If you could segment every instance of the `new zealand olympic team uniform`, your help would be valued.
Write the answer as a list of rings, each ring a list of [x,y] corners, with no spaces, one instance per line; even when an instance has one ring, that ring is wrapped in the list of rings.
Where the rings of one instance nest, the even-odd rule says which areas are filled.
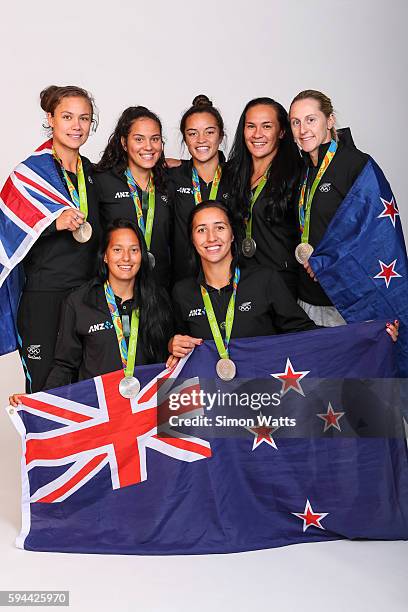
[[[298,305],[278,273],[272,269],[254,265],[242,268],[236,296],[234,320],[231,337],[236,338],[272,335],[280,333],[306,331],[317,327]],[[225,322],[228,305],[233,290],[232,282],[219,290],[206,285],[202,273],[196,278],[187,278],[177,283],[173,290],[173,305],[175,321],[175,333],[188,335],[206,340],[214,338],[204,308],[200,284],[207,288],[221,333],[225,336]]]
[[[97,191],[95,187],[91,162],[86,158],[81,156],[85,180],[88,208],[87,221],[92,225],[92,236],[88,242],[80,243],[75,240],[71,232],[67,230],[56,231],[56,220],[42,233],[23,260],[23,267],[26,279],[18,311],[17,325],[21,343],[20,351],[25,371],[27,392],[36,392],[43,388],[52,363],[57,335],[62,300],[73,290],[77,288],[94,276],[96,272],[96,256],[100,239],[100,228]],[[75,173],[67,172],[73,184],[78,192],[78,181]],[[65,187],[66,185],[60,165],[55,160],[55,165]],[[70,199],[68,187],[66,196]]]
[[[171,274],[173,219],[173,203],[168,194],[155,187],[155,209],[150,249],[155,259],[155,265],[153,270],[154,276],[160,287],[169,288],[171,281]],[[137,223],[137,216],[134,201],[129,189],[125,174],[114,167],[113,169],[101,172],[95,171],[95,179],[98,190],[100,203],[101,221],[104,226],[116,219],[123,218]],[[143,218],[146,225],[149,199],[148,191],[144,191],[137,185],[137,189],[143,212]]]
[[[45,388],[53,388],[69,384],[76,381],[90,378],[123,368],[116,332],[113,325],[110,311],[106,299],[103,283],[97,279],[93,279],[77,290],[69,294],[63,304],[53,366],[46,381]],[[169,325],[166,339],[162,348],[158,349],[153,360],[148,357],[140,337],[137,345],[135,365],[142,365],[164,361],[168,357],[167,343],[172,334],[172,330]],[[114,296],[121,319],[125,316],[131,317],[131,313],[138,305],[132,299],[122,302],[120,297]],[[162,308],[170,310],[167,295],[164,290],[159,294]],[[128,345],[128,337],[124,337]]]
[[[358,150],[354,145],[348,132],[345,131],[344,137],[340,131],[338,146],[334,156],[323,175],[313,197],[311,207],[309,237],[308,241],[315,249],[324,235],[327,228],[350,189],[369,159],[368,155]],[[299,272],[299,281],[298,294],[300,303],[309,315],[320,325],[344,323],[319,283],[313,281],[301,265]],[[331,143],[327,143],[320,146],[317,166],[312,165],[309,154],[304,154],[305,166],[302,183],[308,168],[309,170],[306,189],[307,195]],[[330,319],[325,319],[325,309],[321,309],[322,315],[318,315],[318,308],[310,307],[324,307],[333,309],[326,311]],[[331,320],[330,312],[335,317]]]
[[[180,166],[168,169],[169,181],[169,186],[171,193],[171,198],[174,202],[173,259],[173,277],[176,282],[191,275],[189,264],[189,244],[190,240],[187,229],[189,216],[195,205],[194,191],[192,181],[193,162],[191,158],[190,160],[183,160]],[[228,180],[225,168],[225,159],[220,151],[220,164],[222,171],[221,178],[217,192],[216,199],[228,206]],[[201,198],[203,202],[210,199],[210,195],[212,186],[212,182],[207,183],[199,176]]]
[[[256,250],[254,256],[250,258],[242,258],[242,263],[246,265],[252,264],[270,267],[279,273],[294,297],[296,296],[298,280],[298,266],[294,254],[296,246],[299,241],[299,234],[296,221],[295,199],[290,200],[285,214],[275,219],[268,219],[268,209],[273,199],[273,194],[268,194],[266,184],[258,196],[252,210],[252,237],[256,244]]]

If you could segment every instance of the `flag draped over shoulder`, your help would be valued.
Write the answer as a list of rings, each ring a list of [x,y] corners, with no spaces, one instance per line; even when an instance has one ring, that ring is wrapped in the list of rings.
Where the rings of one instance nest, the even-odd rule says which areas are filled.
[[[5,182],[0,194],[0,311],[4,332],[0,337],[0,356],[17,349],[17,336],[15,322],[18,303],[22,287],[22,274],[16,269],[40,235],[61,213],[65,209],[72,206],[61,178],[55,166],[52,154],[52,140],[49,140],[38,148],[31,156],[17,166]]]
[[[19,409],[7,408],[23,442],[22,479],[22,530],[16,545],[29,550],[93,553],[151,554],[198,554],[223,553],[269,548],[288,544],[349,538],[408,539],[408,458],[401,417],[394,404],[395,347],[384,329],[384,322],[371,322],[295,334],[231,341],[230,349],[239,377],[225,384],[214,376],[218,354],[213,342],[206,342],[169,372],[156,365],[135,368],[142,387],[137,399],[123,399],[117,389],[124,372],[115,372],[59,389],[25,396]],[[265,384],[275,401],[259,409],[260,393]],[[257,415],[284,419],[278,422],[258,420]],[[238,422],[233,428],[225,424],[226,417]],[[239,399],[225,405],[236,393]],[[195,392],[199,403],[191,401]],[[244,400],[249,393],[251,404]]]
[[[324,290],[347,322],[352,322],[383,318],[393,321],[396,317],[400,322],[400,332],[398,344],[399,370],[401,376],[408,378],[408,263],[399,212],[389,184],[381,170],[374,160],[370,159],[346,196],[309,261],[311,266]]]

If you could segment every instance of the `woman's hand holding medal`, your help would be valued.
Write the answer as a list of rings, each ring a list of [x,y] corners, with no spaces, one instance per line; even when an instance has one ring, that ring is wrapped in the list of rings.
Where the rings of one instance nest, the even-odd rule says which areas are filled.
[[[56,221],[56,227],[57,231],[67,230],[73,232],[79,228],[83,224],[85,220],[85,216],[83,212],[76,208],[70,208],[63,211]]]

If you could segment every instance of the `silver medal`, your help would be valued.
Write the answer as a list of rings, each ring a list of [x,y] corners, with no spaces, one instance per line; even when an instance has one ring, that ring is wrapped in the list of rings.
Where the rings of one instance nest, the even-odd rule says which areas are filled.
[[[148,250],[148,255],[149,263],[152,270],[155,266],[155,258],[153,254],[149,251]]]
[[[141,386],[139,380],[133,376],[129,376],[122,379],[119,384],[119,392],[123,397],[128,399],[132,399],[136,397],[140,391]]]
[[[236,368],[235,364],[231,359],[227,358],[222,358],[217,361],[216,367],[216,371],[219,378],[225,381],[229,381],[233,379],[236,375]]]
[[[88,242],[92,235],[92,227],[89,222],[86,221],[81,225],[77,229],[73,231],[73,235],[74,239],[80,243],[83,243]]]
[[[296,247],[295,252],[295,257],[297,261],[301,264],[303,264],[308,261],[314,250],[314,248],[308,243],[301,243]]]
[[[248,237],[243,240],[242,245],[242,253],[245,257],[249,258],[253,257],[256,251],[256,244],[253,238],[248,238]]]

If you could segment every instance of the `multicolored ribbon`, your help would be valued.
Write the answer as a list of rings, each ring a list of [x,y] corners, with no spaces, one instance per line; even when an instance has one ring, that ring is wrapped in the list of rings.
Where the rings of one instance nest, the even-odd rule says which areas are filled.
[[[61,160],[53,147],[52,152],[53,157],[59,164],[61,168],[65,182],[66,182],[71,199],[75,207],[79,209],[85,216],[85,221],[88,215],[88,208],[86,187],[85,178],[81,157],[78,154],[77,165],[77,174],[79,195]]]
[[[249,216],[246,222],[246,238],[250,239],[252,236],[252,214],[253,208],[257,200],[267,181],[270,165],[269,165],[262,177],[254,193],[251,198],[251,202],[249,212]]]
[[[308,243],[309,239],[310,220],[312,199],[324,173],[331,162],[337,150],[337,142],[332,139],[330,145],[320,166],[305,203],[305,194],[309,173],[309,166],[308,168],[301,188],[299,200],[299,217],[300,229],[302,234],[301,241],[303,243]]]
[[[192,182],[195,204],[196,205],[202,202],[200,183],[198,173],[195,167],[193,165],[192,174]],[[212,183],[212,186],[210,191],[209,200],[216,200],[218,189],[222,174],[222,169],[220,165],[218,165],[215,172]]]
[[[155,190],[153,176],[151,172],[148,185],[149,198],[146,222],[146,226],[143,216],[143,211],[142,206],[137,189],[137,185],[129,168],[126,169],[125,174],[130,192],[132,196],[136,212],[138,225],[144,236],[147,248],[150,252],[151,241],[155,211]]]
[[[214,311],[209,294],[206,288],[201,285],[200,287],[203,300],[207,317],[211,330],[220,358],[225,359],[229,359],[229,354],[228,350],[234,318],[235,305],[237,289],[240,277],[240,270],[238,266],[235,269],[233,280],[233,292],[229,301],[226,315],[225,328],[225,339],[223,340],[217,320]]]
[[[112,288],[108,280],[104,284],[105,297],[107,302],[116,334],[123,367],[125,371],[125,377],[133,376],[136,358],[139,324],[139,309],[132,311],[130,335],[129,340],[129,347],[127,346],[125,337],[123,331],[122,321]]]

